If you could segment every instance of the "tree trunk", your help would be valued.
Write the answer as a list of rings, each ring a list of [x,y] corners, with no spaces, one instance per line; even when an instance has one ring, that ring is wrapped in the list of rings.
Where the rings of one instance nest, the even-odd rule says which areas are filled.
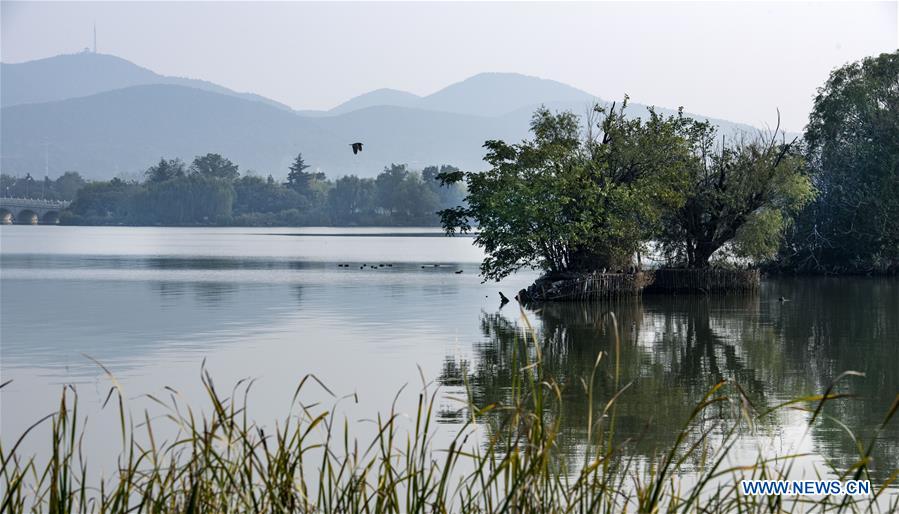
[[[719,248],[711,242],[698,242],[693,250],[689,265],[690,268],[704,268],[708,267],[708,262],[713,253]]]

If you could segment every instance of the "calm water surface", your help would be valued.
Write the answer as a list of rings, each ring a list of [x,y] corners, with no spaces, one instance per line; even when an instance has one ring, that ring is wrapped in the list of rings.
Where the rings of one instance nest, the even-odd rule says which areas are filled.
[[[515,302],[500,309],[498,291],[510,297],[536,277],[526,272],[499,283],[481,284],[476,271],[482,255],[469,238],[446,238],[434,229],[217,229],[6,226],[0,229],[0,373],[12,383],[2,390],[2,439],[5,446],[32,422],[53,410],[64,384],[75,384],[91,428],[88,447],[99,455],[115,455],[113,413],[99,409],[111,382],[91,358],[108,367],[125,390],[132,412],[152,407],[143,394],[162,395],[168,385],[193,404],[205,404],[199,379],[202,365],[225,390],[244,377],[254,378],[252,415],[262,423],[283,417],[299,379],[312,372],[340,396],[356,393],[360,401],[344,401],[339,408],[357,423],[387,410],[400,387],[408,386],[398,405],[412,411],[424,377],[442,390],[439,417],[446,438],[467,414],[452,397],[460,395],[466,378],[476,402],[485,405],[507,395],[523,324]],[[619,432],[633,440],[627,450],[646,457],[669,445],[704,392],[721,379],[737,380],[758,409],[801,395],[819,393],[846,369],[866,374],[842,380],[840,390],[858,397],[833,403],[825,412],[867,435],[883,418],[899,390],[899,283],[888,279],[842,279],[766,280],[759,295],[744,297],[651,297],[610,305],[552,305],[526,313],[538,330],[546,365],[564,386],[565,442],[574,455],[583,447],[587,407],[579,379],[589,374],[599,351],[614,351],[609,311],[614,311],[622,334],[620,383],[634,382],[620,400]],[[805,436],[807,412],[783,412],[745,436],[737,454],[751,462],[756,452],[811,452],[842,467],[857,460],[850,440],[837,423],[823,419]],[[874,451],[875,474],[885,477],[899,466],[899,430],[894,419]],[[597,402],[605,402],[615,385],[612,370],[603,366],[597,378]],[[310,389],[307,401],[334,401],[322,389]],[[27,445],[32,452],[46,446],[39,433]]]

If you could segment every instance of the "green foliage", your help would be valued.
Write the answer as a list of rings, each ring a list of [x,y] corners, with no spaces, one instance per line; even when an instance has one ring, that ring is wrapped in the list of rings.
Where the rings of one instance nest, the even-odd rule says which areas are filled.
[[[375,192],[375,184],[373,180],[362,179],[354,175],[348,175],[337,180],[328,196],[328,210],[333,222],[340,225],[346,225],[355,223],[363,216],[371,216],[373,212]]]
[[[234,191],[230,183],[222,179],[210,178],[196,174],[188,176],[181,176],[159,183],[148,183],[141,193],[135,197],[135,209],[132,213],[132,221],[139,223],[154,224],[179,225],[205,223],[222,223],[230,217],[234,198]]]
[[[420,175],[409,171],[405,165],[391,164],[375,179],[375,204],[378,210],[402,220],[421,220],[427,222],[436,219],[435,214],[438,208],[438,197],[422,180]]]
[[[459,187],[442,187],[437,178],[440,169],[455,170],[453,166],[429,166],[421,174],[408,170],[407,165],[393,164],[384,169],[375,179],[361,178],[354,175],[345,176],[337,180],[328,192],[327,211],[330,222],[337,225],[371,225],[375,224],[392,225],[432,225],[438,222],[436,210],[456,204],[463,196]]]
[[[68,171],[55,180],[53,189],[57,194],[59,199],[68,200],[74,199],[78,191],[87,183],[78,172]]]
[[[206,178],[221,179],[227,181],[235,181],[239,176],[238,166],[227,159],[218,154],[209,153],[204,156],[199,156],[195,158],[190,168],[190,172],[194,174],[198,174]]]
[[[232,225],[271,226],[348,225],[435,225],[441,197],[449,201],[462,197],[459,188],[442,188],[435,178],[438,168],[429,166],[428,179],[402,165],[391,165],[375,178],[343,177],[335,182],[329,181],[322,172],[310,173],[300,154],[293,163],[289,180],[283,185],[269,175],[266,179],[251,173],[240,177],[235,163],[217,154],[196,157],[187,174],[181,160],[162,160],[147,170],[145,183],[120,181],[94,182],[81,190],[71,208],[61,215],[62,222],[69,224]],[[24,186],[40,188],[30,176]],[[67,184],[73,177],[65,176],[58,179]],[[457,169],[444,165],[441,170]]]
[[[21,178],[5,174],[0,174],[0,195],[9,197],[28,198],[42,198],[50,200],[60,200],[69,201],[74,199],[78,190],[87,183],[79,173],[74,171],[67,171],[53,181],[46,176],[42,182],[37,181],[29,174]]]
[[[145,171],[145,176],[148,183],[160,183],[177,178],[182,177],[186,175],[186,168],[184,163],[179,158],[168,160],[161,158],[159,162]]]
[[[427,187],[436,195],[439,206],[441,209],[458,206],[464,203],[465,191],[461,184],[448,187],[443,186],[439,178],[440,175],[445,175],[459,172],[460,171],[457,167],[449,165],[443,165],[439,166],[429,166],[423,169],[421,175],[422,180]]]
[[[480,267],[484,278],[498,280],[523,267],[538,267],[551,274],[625,268],[644,242],[656,232],[663,212],[682,203],[678,185],[683,178],[683,170],[691,156],[689,138],[699,124],[681,115],[664,117],[650,110],[649,120],[627,119],[624,115],[626,99],[620,110],[596,108],[594,113],[602,118],[596,125],[588,119],[586,135],[582,135],[578,117],[568,112],[553,114],[543,107],[534,114],[531,124],[532,140],[511,145],[501,141],[488,141],[486,160],[493,168],[483,173],[446,172],[438,176],[447,184],[466,181],[468,205],[442,210],[441,219],[447,233],[468,232],[476,224],[479,232],[474,242],[485,249],[487,256]],[[601,133],[594,137],[595,128]]]
[[[135,182],[129,182],[116,178],[109,181],[89,183],[79,190],[75,199],[67,211],[74,215],[65,222],[76,224],[84,224],[120,222],[130,219],[134,204],[134,198],[141,192],[142,187]]]
[[[825,84],[819,89],[805,134],[808,160],[819,195],[800,216],[796,229],[782,252],[784,265],[800,271],[823,272],[886,272],[899,270],[899,179],[899,51],[863,59],[834,70]]]
[[[700,268],[709,266],[712,256],[748,258],[755,261],[773,257],[780,245],[784,229],[801,208],[813,198],[814,190],[804,170],[804,161],[793,144],[777,140],[777,129],[768,140],[761,137],[751,141],[728,144],[724,141],[715,149],[715,132],[709,125],[694,133],[694,158],[685,169],[684,204],[667,215],[658,238],[670,264]]]
[[[269,180],[253,175],[246,175],[235,181],[233,186],[236,194],[234,206],[234,215],[241,215],[256,213],[276,213],[290,209],[297,209],[308,210],[309,202],[306,198],[291,188],[284,187],[273,180]]]
[[[317,205],[322,199],[326,190],[325,182],[326,180],[325,174],[320,172],[305,172],[310,166],[306,164],[300,152],[297,156],[289,168],[289,172],[287,176],[287,186],[303,196],[310,202]]]

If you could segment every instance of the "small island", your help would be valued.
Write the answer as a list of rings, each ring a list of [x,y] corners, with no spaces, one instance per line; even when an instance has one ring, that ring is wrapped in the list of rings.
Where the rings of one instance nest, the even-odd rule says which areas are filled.
[[[525,267],[541,270],[544,275],[517,295],[522,302],[591,300],[648,293],[717,293],[754,291],[759,288],[760,271],[795,273],[895,274],[899,267],[899,240],[883,206],[896,207],[896,169],[884,159],[847,163],[846,156],[896,156],[895,129],[879,122],[876,92],[896,77],[897,54],[885,54],[837,69],[819,93],[804,138],[787,136],[777,125],[767,133],[726,135],[708,121],[692,119],[681,110],[665,117],[650,108],[647,120],[629,115],[628,99],[607,109],[597,104],[584,120],[570,112],[537,111],[530,122],[531,139],[513,145],[499,140],[486,141],[488,172],[467,173],[452,169],[437,176],[445,185],[465,184],[466,204],[439,212],[446,234],[476,232],[475,241],[487,254],[480,268],[484,280],[500,280]]]

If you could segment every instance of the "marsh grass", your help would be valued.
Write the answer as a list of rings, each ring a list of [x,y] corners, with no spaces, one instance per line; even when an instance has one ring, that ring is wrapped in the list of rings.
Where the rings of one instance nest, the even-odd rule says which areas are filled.
[[[522,311],[524,348],[513,356],[517,369],[505,402],[476,406],[463,396],[465,420],[447,444],[436,445],[435,409],[440,400],[437,389],[424,385],[418,396],[417,408],[407,421],[394,406],[376,421],[375,435],[361,442],[351,432],[349,421],[319,404],[305,405],[300,401],[310,384],[330,391],[311,374],[301,380],[292,397],[292,410],[269,431],[247,418],[252,381],[241,381],[223,395],[205,369],[200,376],[210,406],[199,412],[180,401],[177,392],[168,388],[169,398],[148,396],[165,414],[152,418],[146,411],[135,417],[126,407],[122,390],[107,369],[112,385],[103,407],[117,409],[121,449],[114,474],[106,478],[93,476],[82,447],[86,424],[79,420],[77,391],[64,387],[57,411],[34,424],[9,446],[0,446],[2,513],[37,512],[167,513],[172,512],[347,512],[384,513],[465,512],[639,512],[643,513],[682,512],[760,513],[766,512],[897,512],[897,495],[886,492],[898,474],[875,484],[870,498],[831,497],[819,498],[746,497],[738,493],[739,480],[788,478],[801,455],[785,455],[740,466],[725,464],[740,434],[764,418],[790,408],[808,413],[808,429],[824,414],[824,404],[847,396],[838,392],[837,381],[854,373],[846,372],[821,394],[798,398],[767,409],[754,406],[736,383],[719,382],[707,392],[672,439],[669,449],[648,463],[639,464],[623,450],[628,442],[615,434],[616,402],[632,384],[620,384],[620,342],[614,314],[607,318],[617,336],[611,354],[599,353],[591,374],[580,379],[588,407],[585,451],[574,462],[560,451],[561,386],[544,372],[540,343]],[[899,408],[898,398],[868,442],[855,439],[859,461],[847,469],[821,468],[820,475],[848,479],[869,479],[870,457],[879,434]],[[49,458],[20,456],[21,443],[43,424],[50,424]],[[613,373],[615,388],[602,405],[594,397],[596,374],[601,371]],[[718,424],[697,423],[711,407],[723,405],[733,410],[733,420]],[[687,470],[695,478],[685,487],[679,477]],[[162,432],[178,434],[162,440],[156,435]]]

